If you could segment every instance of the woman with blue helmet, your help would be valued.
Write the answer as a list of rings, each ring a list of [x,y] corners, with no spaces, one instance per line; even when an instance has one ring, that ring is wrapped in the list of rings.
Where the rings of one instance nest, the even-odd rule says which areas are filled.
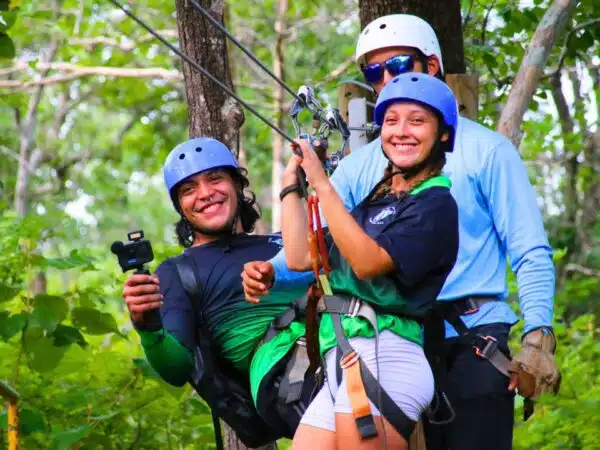
[[[307,215],[301,198],[291,186],[297,184],[296,169],[301,166],[320,201],[321,210],[327,221],[326,241],[331,269],[329,280],[333,294],[320,300],[322,313],[319,328],[320,350],[326,365],[326,385],[317,395],[305,413],[294,439],[293,449],[343,449],[407,448],[407,439],[416,421],[432,400],[434,389],[433,376],[422,349],[422,320],[435,304],[436,298],[454,264],[458,249],[457,207],[449,191],[450,181],[441,172],[445,162],[445,152],[452,152],[458,117],[456,99],[446,84],[428,74],[408,73],[397,76],[382,89],[375,108],[375,120],[381,126],[382,150],[390,162],[385,175],[365,200],[351,212],[347,211],[324,172],[318,158],[306,141],[296,141],[303,156],[293,155],[284,174],[285,191],[294,193],[283,198],[282,230],[287,263],[291,270],[305,271],[312,266],[306,237],[308,232]],[[354,314],[339,312],[339,304],[355,304]]]

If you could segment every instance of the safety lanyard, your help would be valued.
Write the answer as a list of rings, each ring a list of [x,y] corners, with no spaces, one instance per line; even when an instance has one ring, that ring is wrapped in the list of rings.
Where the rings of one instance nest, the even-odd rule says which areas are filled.
[[[308,206],[308,241],[313,271],[318,288],[326,295],[333,295],[328,278],[331,270],[328,259],[327,250],[324,237],[323,230],[319,213],[319,201],[317,195],[310,195],[307,200]],[[323,269],[323,274],[319,273],[321,268]]]

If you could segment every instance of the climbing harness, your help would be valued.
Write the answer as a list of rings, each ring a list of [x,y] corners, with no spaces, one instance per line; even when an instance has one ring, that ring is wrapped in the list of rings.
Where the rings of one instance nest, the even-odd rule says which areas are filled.
[[[479,357],[487,360],[501,373],[507,377],[510,377],[508,370],[510,359],[499,349],[497,340],[494,337],[475,333],[470,329],[466,325],[460,316],[472,314],[478,311],[480,307],[488,303],[500,300],[496,297],[469,297],[455,301],[440,302],[435,306],[442,311],[444,319],[454,327],[463,343],[468,346],[470,345],[475,354]]]

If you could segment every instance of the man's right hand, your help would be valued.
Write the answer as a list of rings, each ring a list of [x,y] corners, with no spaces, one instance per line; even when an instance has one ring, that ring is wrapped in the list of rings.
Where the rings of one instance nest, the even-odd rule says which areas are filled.
[[[123,292],[123,298],[124,298],[131,316],[136,323],[142,320],[142,314],[146,311],[155,310],[161,306],[163,297],[159,291],[159,280],[156,275],[134,274],[129,277],[125,282]]]
[[[257,303],[260,301],[260,297],[268,294],[270,288],[272,287],[275,273],[272,263],[261,261],[252,261],[244,264],[244,270],[241,275],[243,281],[242,284],[246,300],[252,303]]]

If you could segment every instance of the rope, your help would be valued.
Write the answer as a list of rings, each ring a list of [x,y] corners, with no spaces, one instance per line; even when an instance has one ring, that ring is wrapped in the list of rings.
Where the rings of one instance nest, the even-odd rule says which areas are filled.
[[[268,68],[242,44],[218,21],[211,16],[209,12],[205,9],[195,0],[190,0],[190,2],[193,6],[198,11],[216,27],[253,61],[256,64],[268,74],[275,81],[289,93],[298,101],[304,105],[303,99],[296,94],[285,82],[278,77]]]
[[[116,0],[108,0],[124,12],[132,19],[145,29],[167,47],[195,69],[207,77],[212,81],[229,95],[234,98],[247,109],[254,114],[268,126],[292,144],[295,140],[259,113],[258,111],[238,96],[228,87],[215,77],[198,63],[192,60],[178,48],[169,42],[152,28],[139,18],[127,8]]]

